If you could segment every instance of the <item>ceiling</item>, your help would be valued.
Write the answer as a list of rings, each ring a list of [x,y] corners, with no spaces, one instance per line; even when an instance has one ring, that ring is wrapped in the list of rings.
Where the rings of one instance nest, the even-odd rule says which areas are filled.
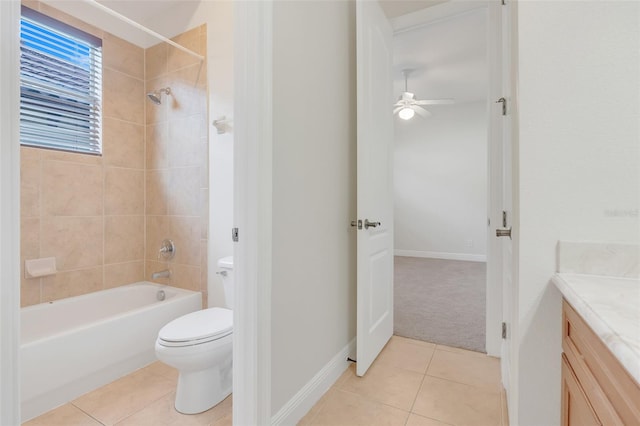
[[[111,16],[86,0],[41,0],[56,8],[92,25],[105,30],[119,37],[127,40],[141,47],[146,48],[158,43],[158,39],[149,35],[129,24]],[[172,37],[176,35],[164,33],[162,28],[154,28],[154,18],[168,14],[176,15],[175,10],[179,7],[181,12],[188,11],[195,11],[202,0],[97,0],[97,2],[130,19],[137,23],[154,30],[166,37]]]
[[[488,74],[486,34],[486,9],[481,8],[456,14],[449,18],[437,20],[429,24],[404,32],[397,32],[394,38],[394,95],[399,96],[404,90],[404,79],[401,69],[414,69],[408,80],[408,89],[415,94],[418,99],[454,98],[457,103],[483,100],[487,98]],[[433,111],[447,106],[428,107]],[[434,11],[448,6],[442,5],[435,7]]]

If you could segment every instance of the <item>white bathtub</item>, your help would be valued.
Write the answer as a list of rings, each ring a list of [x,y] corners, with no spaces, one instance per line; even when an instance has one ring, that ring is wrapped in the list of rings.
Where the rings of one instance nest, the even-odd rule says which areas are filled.
[[[22,421],[26,421],[148,364],[155,361],[154,345],[159,329],[173,319],[190,312],[201,309],[202,304],[201,293],[145,282],[140,282],[121,287],[27,307],[21,309],[21,411]],[[159,302],[157,295],[159,289],[165,292],[165,300]]]

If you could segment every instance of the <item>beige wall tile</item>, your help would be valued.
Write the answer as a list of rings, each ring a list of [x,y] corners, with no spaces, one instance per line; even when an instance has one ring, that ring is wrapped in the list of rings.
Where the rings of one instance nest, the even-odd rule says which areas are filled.
[[[200,113],[206,110],[206,65],[194,65],[169,73],[167,76],[168,85],[172,87],[172,101],[167,112],[169,119],[188,116]]]
[[[169,167],[201,166],[206,165],[208,161],[207,150],[207,144],[203,142],[200,136],[201,122],[204,119],[202,113],[194,115],[172,119],[168,123],[168,135],[167,139],[168,163]]]
[[[41,278],[32,279],[28,279],[24,278],[24,275],[21,271],[20,303],[21,307],[29,306],[41,303]]]
[[[145,265],[145,279],[148,281],[169,285],[194,291],[199,291],[200,285],[200,268],[195,266],[183,265],[179,264],[146,260]],[[165,270],[166,269],[171,269],[171,277],[152,280],[150,275],[154,272]]]
[[[50,301],[95,292],[103,289],[103,266],[93,268],[76,270],[71,271],[59,272],[55,275],[42,278],[42,301]]]
[[[144,259],[144,224],[145,220],[143,215],[137,216],[105,216],[105,263],[108,264],[140,260]]]
[[[169,196],[167,208],[168,214],[173,215],[199,216],[201,212],[201,205],[200,198],[201,194],[200,187],[200,167],[187,167],[185,168],[169,169]]]
[[[145,144],[145,129],[142,125],[111,118],[104,118],[103,123],[103,156],[105,165],[139,169],[144,169]]]
[[[41,149],[42,152],[41,157],[43,160],[47,160],[60,161],[72,163],[78,163],[92,165],[101,165],[103,161],[102,156],[96,155],[91,155],[82,153],[78,153],[43,149]]]
[[[200,165],[200,182],[201,188],[209,188],[209,166],[208,162],[209,156],[209,143],[206,138],[202,138],[201,141],[203,148],[203,158],[207,160]]]
[[[145,184],[146,198],[145,202],[147,215],[166,215],[168,210],[168,202],[170,198],[170,189],[169,185],[170,179],[168,170],[147,170],[145,174]]]
[[[109,33],[105,33],[103,40],[103,66],[107,68],[111,68],[141,80],[144,79],[144,49],[117,37]]]
[[[167,67],[169,72],[186,67],[187,66],[199,64],[200,60],[194,56],[180,50],[172,46],[167,46]],[[177,36],[172,39],[173,41],[195,53],[203,55],[201,45],[202,40],[200,36],[200,28],[196,27]]]
[[[40,196],[41,174],[41,162],[39,158],[33,159],[29,156],[21,155],[21,186],[20,190],[21,210],[21,217],[38,217],[40,214]]]
[[[167,43],[159,43],[145,50],[145,79],[150,80],[166,74],[167,70]]]
[[[146,250],[145,258],[154,261],[158,261],[158,255],[161,243],[165,239],[173,239],[174,237],[171,232],[171,224],[169,216],[146,216]],[[181,247],[178,247],[178,251],[180,251]]]
[[[146,166],[147,170],[167,168],[168,146],[169,142],[168,135],[168,122],[157,123],[146,127]]]
[[[21,2],[21,6],[22,5],[37,11],[40,7],[40,2],[36,0],[22,0]]]
[[[20,155],[21,159],[30,160],[37,160],[41,159],[42,154],[43,150],[38,148],[34,148],[25,146],[21,146],[20,149]]]
[[[169,284],[176,287],[194,291],[200,291],[200,267],[178,264],[173,264],[169,266],[172,271],[172,277]]]
[[[57,267],[59,271],[76,269],[103,265],[103,217],[51,217],[42,219],[41,228],[41,257],[56,257]]]
[[[201,219],[198,217],[174,216],[170,216],[169,221],[170,225],[169,238],[173,240],[176,246],[176,252],[175,257],[169,262],[174,263],[196,266],[200,266],[201,256],[200,250],[201,246],[200,241],[201,229]]]
[[[114,264],[108,264],[104,266],[104,288],[112,288],[137,282],[144,280],[144,261],[139,261]]]
[[[173,268],[171,268],[167,262],[163,262],[150,260],[145,260],[145,280],[148,281],[160,284],[168,285],[172,285],[172,277],[164,278],[152,279],[151,275],[155,272],[163,271],[169,269],[173,272]]]
[[[144,104],[145,100],[144,91],[144,82],[122,73],[107,68],[103,70],[103,106],[104,116],[120,119],[140,124],[144,124],[145,118]]]
[[[200,290],[204,293],[208,292],[208,240],[201,240],[200,244],[201,246],[200,251],[201,255],[200,270]],[[206,297],[204,300],[206,301]]]
[[[200,188],[200,212],[199,216],[201,219],[201,239],[208,239],[209,229],[209,192],[208,188]]]
[[[139,215],[144,214],[144,171],[131,169],[108,167],[105,171],[105,214],[110,215]]]
[[[39,216],[34,218],[21,218],[21,245],[20,249],[22,259],[34,259],[39,257],[40,249],[40,220]]]
[[[102,170],[100,166],[45,160],[43,164],[42,199],[42,210],[44,215],[85,216],[92,216],[101,215],[103,211],[103,199]]]

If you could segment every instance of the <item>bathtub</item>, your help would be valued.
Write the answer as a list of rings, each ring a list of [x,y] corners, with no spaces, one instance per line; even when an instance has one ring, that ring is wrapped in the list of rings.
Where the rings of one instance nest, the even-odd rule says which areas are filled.
[[[202,308],[201,293],[145,282],[139,282],[125,286],[27,307],[21,309],[21,411],[22,421],[26,421],[148,364],[156,360],[154,346],[159,329],[174,318]],[[158,290],[164,290],[165,300],[158,300]]]

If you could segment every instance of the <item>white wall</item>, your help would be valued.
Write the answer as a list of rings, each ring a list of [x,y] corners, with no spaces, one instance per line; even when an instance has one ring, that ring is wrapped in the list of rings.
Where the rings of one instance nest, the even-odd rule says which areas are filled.
[[[519,105],[519,230],[519,310],[518,399],[517,416],[511,424],[528,425],[551,425],[560,423],[561,297],[549,280],[555,269],[555,250],[557,240],[638,242],[640,238],[638,211],[640,204],[640,138],[638,120],[640,116],[640,4],[636,2],[609,1],[605,2],[567,1],[544,2],[522,1],[518,3]]]
[[[434,115],[425,119],[417,116],[407,122],[396,117],[395,136],[394,181],[395,203],[394,221],[396,254],[435,256],[473,260],[484,260],[486,255],[487,181],[487,121],[486,100],[473,102],[434,107],[430,108]]]
[[[350,220],[355,218],[355,144],[356,140],[355,89],[355,11],[351,2],[333,1],[307,1],[303,2],[274,2],[273,15],[273,149],[272,342],[272,414],[276,413],[339,352],[355,337],[355,230],[350,228]]]

